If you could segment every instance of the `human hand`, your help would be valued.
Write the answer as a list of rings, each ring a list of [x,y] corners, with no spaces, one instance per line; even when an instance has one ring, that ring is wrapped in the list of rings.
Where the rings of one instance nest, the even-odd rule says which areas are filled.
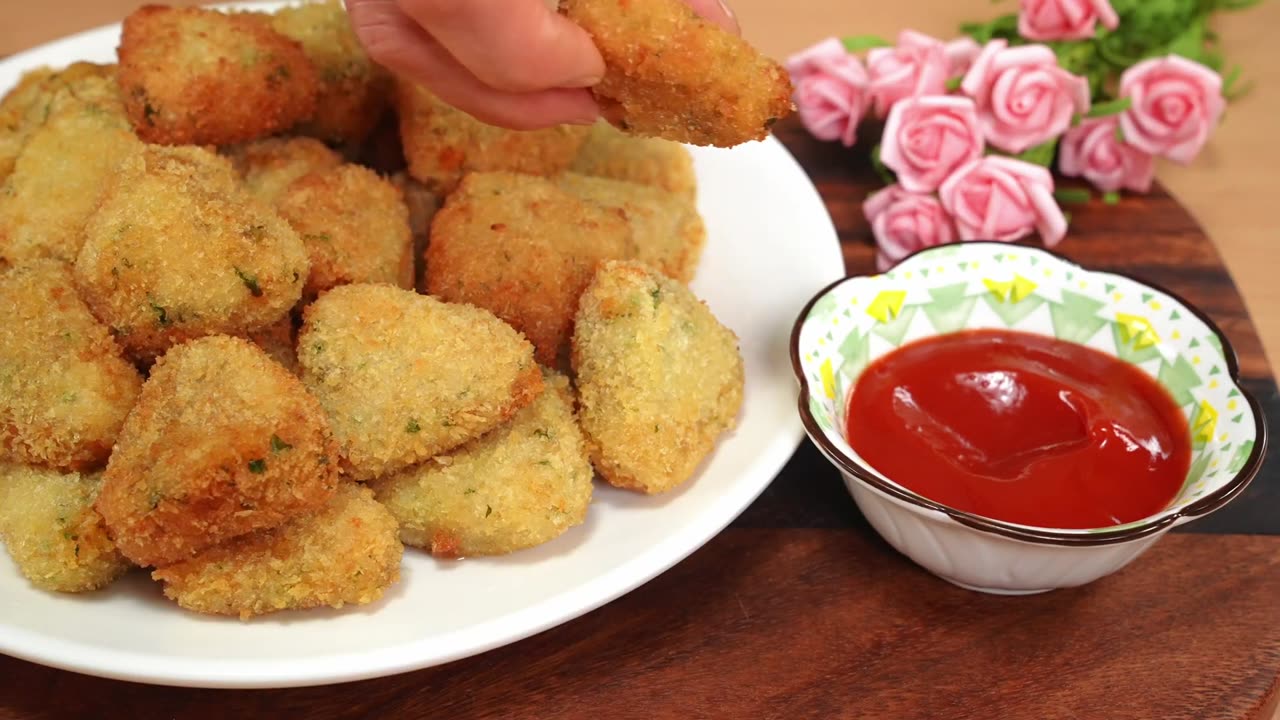
[[[605,71],[604,63],[589,34],[555,11],[556,0],[345,0],[353,26],[371,59],[396,73],[423,84],[445,101],[485,122],[514,129],[536,129],[565,123],[590,124],[600,116],[589,88],[599,82]],[[738,33],[737,21],[722,0],[685,0],[697,13],[731,32]]]

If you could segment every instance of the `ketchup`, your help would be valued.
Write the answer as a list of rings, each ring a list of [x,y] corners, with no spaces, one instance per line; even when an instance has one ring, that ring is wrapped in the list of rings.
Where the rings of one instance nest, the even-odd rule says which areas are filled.
[[[859,378],[849,401],[847,430],[852,448],[875,470],[917,494],[952,508],[995,519],[1045,528],[1080,529],[1108,527],[1141,519],[1167,508],[1184,483],[1190,465],[1191,443],[1186,419],[1166,390],[1139,368],[1090,348],[1044,336],[1004,330],[981,330],[942,335],[906,345],[873,362]]]

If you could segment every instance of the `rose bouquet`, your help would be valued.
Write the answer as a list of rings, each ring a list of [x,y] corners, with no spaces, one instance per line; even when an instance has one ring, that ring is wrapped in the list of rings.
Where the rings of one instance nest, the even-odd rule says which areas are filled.
[[[1245,8],[1258,0],[1021,0],[1019,11],[982,24],[965,24],[961,38],[947,42],[907,29],[893,43],[874,37],[830,38],[789,58],[801,123],[817,138],[853,146],[866,119],[873,117],[884,122],[871,160],[888,186],[866,199],[864,210],[878,245],[877,264],[882,272],[915,250],[952,241],[978,239],[1012,242],[1036,233],[1051,248],[1065,237],[1069,220],[1061,205],[1092,199],[1088,189],[1057,189],[1051,167],[1063,176],[1083,178],[1114,204],[1122,191],[1148,193],[1153,181],[1156,157],[1186,164],[1194,160],[1221,119],[1227,99],[1238,94],[1239,69],[1223,75],[1223,61],[1207,23],[1215,10]]]

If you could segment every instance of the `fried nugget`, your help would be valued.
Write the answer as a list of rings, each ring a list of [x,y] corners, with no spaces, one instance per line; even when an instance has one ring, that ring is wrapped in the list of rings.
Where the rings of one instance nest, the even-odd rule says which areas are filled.
[[[52,258],[73,262],[82,243],[85,224],[97,206],[109,178],[125,158],[143,146],[130,130],[115,83],[110,79],[90,75],[64,86],[49,99],[47,120],[30,134],[8,178],[0,189],[0,263],[17,264],[34,258]]]
[[[13,268],[0,276],[0,308],[4,308],[0,326],[0,460],[75,470],[90,469],[104,465],[121,427],[140,392],[142,380],[136,368],[124,360],[120,347],[76,294],[69,268],[55,260],[41,260]]]
[[[513,329],[486,311],[471,306],[450,304],[388,285],[347,285],[332,289],[306,308],[298,347],[304,382],[326,410],[340,446],[346,470],[357,479],[366,480],[395,471],[455,448],[507,421],[542,391],[542,377],[533,359],[533,347]]]
[[[92,506],[101,486],[101,474],[81,475],[12,464],[0,464],[0,537],[21,573],[35,586],[45,590],[69,593],[93,591],[108,585],[127,571],[130,565],[118,551],[106,531],[102,519]]]
[[[600,260],[626,258],[629,231],[624,217],[596,205],[588,205],[545,178],[507,173],[477,173],[467,176],[434,218],[426,259],[426,287],[430,293],[450,302],[470,303],[489,310],[524,334],[534,344],[540,364],[557,367],[568,342],[577,301]]]
[[[544,377],[548,389],[515,416],[510,422],[454,451],[373,483],[375,492],[400,523],[400,537],[406,544],[424,548],[436,556],[451,557],[504,554],[546,543],[584,521],[591,498],[593,471],[574,415],[572,390],[566,377],[548,372]]]
[[[582,126],[562,126],[532,131],[515,131],[488,125],[445,103],[423,87],[399,78],[396,82],[396,103],[400,119],[401,137],[410,174],[435,192],[448,194],[468,172],[505,171],[537,175],[552,175],[567,169],[576,157],[590,130]]]
[[[224,145],[248,141],[283,131],[314,115],[319,84],[316,71],[299,43],[279,34],[266,23],[251,17],[195,8],[175,8],[151,5],[140,8],[125,18],[119,50],[119,80],[130,119],[138,136],[149,143],[170,144]]]
[[[157,361],[133,411],[129,414],[106,469],[104,485],[96,504],[121,552],[136,564],[161,566],[189,558],[204,549],[256,530],[273,528],[323,506],[332,497],[338,478],[335,443],[323,411],[298,380],[247,340],[216,335],[175,347]]]
[[[16,161],[31,134],[45,123],[51,113],[51,103],[56,93],[86,77],[112,78],[115,66],[81,62],[77,62],[60,71],[55,71],[49,68],[39,68],[25,73],[16,85],[0,99],[0,182],[4,181],[12,171]]]
[[[644,261],[672,278],[685,282],[693,280],[706,240],[706,231],[701,217],[688,199],[655,187],[617,180],[567,173],[556,179],[560,187],[585,202],[619,214],[626,219],[630,237],[626,258]]]
[[[573,362],[579,394],[580,420],[597,471],[612,485],[651,494],[671,490],[688,479],[722,434],[733,426],[743,399],[744,370],[736,339],[685,286],[637,262],[612,262],[604,264],[582,297],[573,339]]]
[[[403,549],[394,517],[374,499],[370,490],[353,483],[343,483],[328,504],[320,511],[291,522],[282,527],[245,536],[206,551],[196,557],[152,572],[153,578],[164,583],[164,594],[186,609],[208,614],[239,616],[242,620],[276,611],[322,607],[342,608],[346,604],[364,605],[376,601],[398,580]]]
[[[298,127],[298,131],[334,144],[357,144],[364,141],[388,105],[391,83],[390,74],[369,59],[352,28],[346,11],[338,0],[325,0],[281,9],[272,17],[272,27],[281,34],[299,42],[318,73],[319,87],[315,112],[312,118]]]
[[[622,132],[604,121],[593,126],[591,133],[570,168],[572,172],[590,176],[607,178],[652,186],[686,198],[692,201],[696,199],[696,179],[691,155],[683,145],[663,139],[632,136]]]
[[[340,167],[343,158],[318,140],[304,137],[283,138],[270,138],[228,148],[225,151],[253,195],[263,201],[273,205],[286,188],[294,181],[312,172]]]
[[[86,227],[85,241],[75,265],[76,282],[93,313],[111,328],[129,352],[144,361],[185,340],[217,333],[244,335],[279,321],[298,301],[310,269],[305,246],[290,226],[271,208],[247,194],[227,160],[203,148],[150,146],[123,162],[106,192],[101,205]]]
[[[567,16],[591,34],[604,59],[607,69],[603,80],[592,89],[605,118],[626,132],[698,145],[732,146],[748,141],[765,139],[773,123],[792,112],[792,89],[787,72],[777,63],[761,55],[742,39],[699,17],[683,0],[563,0],[562,7]]]
[[[313,172],[291,183],[278,198],[277,209],[299,235],[307,249],[311,269],[303,291],[304,298],[310,298],[339,285],[358,283],[387,283],[410,289],[414,288],[412,236],[409,225],[409,213],[399,188],[366,168],[351,163],[334,168]]]

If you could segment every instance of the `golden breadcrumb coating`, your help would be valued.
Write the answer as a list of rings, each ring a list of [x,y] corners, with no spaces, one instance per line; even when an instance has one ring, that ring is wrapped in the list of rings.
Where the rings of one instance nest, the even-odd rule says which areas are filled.
[[[97,207],[104,188],[122,161],[143,146],[130,130],[114,80],[89,75],[62,87],[49,99],[47,120],[30,134],[10,174],[0,189],[0,263],[17,264],[34,258],[52,258],[73,263],[80,248],[86,222]]]
[[[426,260],[426,289],[447,301],[471,303],[490,310],[527,336],[535,346],[540,364],[564,367],[578,299],[601,260],[643,258],[652,260],[666,272],[682,278],[693,275],[705,236],[701,221],[689,202],[647,186],[566,174],[554,179],[506,173],[474,173],[466,178],[434,218]]]
[[[625,181],[652,186],[694,200],[696,196],[696,178],[690,153],[682,144],[662,139],[632,136],[618,130],[604,121],[593,126],[590,135],[569,170],[586,175]]]
[[[449,304],[388,285],[346,285],[331,290],[306,308],[298,346],[304,382],[325,409],[338,440],[347,470],[359,481],[378,477],[446,452],[502,424],[542,392],[542,377],[533,359],[533,347],[513,329],[485,311],[470,306]]]
[[[297,179],[286,188],[277,201],[278,212],[297,232],[307,249],[311,270],[303,292],[304,298],[310,298],[339,285],[358,283],[389,283],[408,289],[414,288],[412,236],[409,225],[409,213],[399,189],[367,168],[351,163],[331,169],[316,171]]]
[[[585,202],[619,214],[625,218],[631,234],[626,258],[646,262],[670,277],[687,283],[693,279],[706,241],[706,231],[701,217],[690,200],[655,187],[617,180],[567,173],[556,179],[560,187]]]
[[[743,397],[744,370],[736,339],[686,287],[637,262],[612,262],[604,264],[582,297],[573,340],[573,365],[577,379],[580,418],[596,469],[611,485],[653,494],[671,490],[687,480],[715,444],[718,437],[734,425]]]
[[[272,27],[281,34],[299,42],[317,71],[319,86],[315,112],[311,118],[295,130],[334,144],[357,144],[364,141],[388,105],[391,83],[390,74],[369,59],[355,34],[343,5],[339,0],[327,0],[280,9],[272,18]]]
[[[683,0],[564,0],[561,5],[567,16],[591,34],[607,65],[604,79],[592,89],[607,120],[631,133],[698,145],[733,146],[747,141],[764,139],[774,123],[792,112],[792,89],[788,74],[778,63],[761,55],[746,41],[699,17]]]
[[[70,270],[62,262],[41,259],[0,273],[0,388],[0,460],[75,470],[92,469],[104,465],[127,414],[137,400],[143,380],[134,366],[124,360],[121,348],[76,294]]]
[[[433,219],[430,242],[426,254],[426,288],[430,293],[450,302],[470,303],[489,310],[524,334],[534,344],[540,364],[557,367],[567,346],[579,295],[589,282],[598,261],[626,257],[628,230],[626,219],[601,207],[585,204],[545,178],[507,173],[477,173],[468,175]]]
[[[102,482],[100,475],[85,476],[12,464],[0,464],[0,538],[22,574],[35,586],[48,591],[72,593],[92,591],[106,586],[125,573],[130,565],[119,553],[106,532],[102,519],[92,506]]]
[[[208,614],[239,616],[242,620],[276,611],[367,604],[376,601],[399,580],[403,550],[394,517],[374,499],[371,490],[345,481],[323,509],[277,528],[248,535],[210,549],[188,560],[153,571],[153,578],[164,583],[164,594],[186,609]]]
[[[400,536],[406,544],[421,547],[440,557],[457,557],[504,554],[546,543],[584,521],[591,500],[593,471],[574,414],[574,400],[567,377],[549,372],[544,378],[548,388],[534,402],[517,413],[510,422],[453,451],[373,483],[374,490],[400,523]]]
[[[184,340],[219,333],[243,335],[280,320],[298,301],[309,271],[306,248],[291,227],[272,208],[247,194],[227,159],[198,147],[149,146],[124,161],[107,189],[101,205],[86,227],[85,241],[74,267],[78,287],[95,316],[112,328],[126,350],[145,360]]]
[[[292,315],[287,315],[279,321],[257,331],[249,333],[244,337],[260,348],[271,358],[295,376],[301,376],[301,368],[298,363],[296,351],[296,330]]]
[[[302,137],[274,137],[228,148],[225,151],[251,193],[260,200],[274,205],[278,198],[292,182],[314,171],[336,168],[342,164],[342,157],[323,143],[312,138]]]
[[[13,166],[31,134],[45,123],[51,112],[51,102],[57,92],[88,77],[113,78],[116,66],[77,62],[60,71],[55,71],[49,68],[38,68],[27,72],[19,80],[0,100],[0,183],[13,171]]]
[[[107,467],[103,489],[96,505],[122,553],[136,564],[161,566],[188,558],[206,548],[252,531],[275,527],[326,504],[338,482],[337,449],[323,411],[298,380],[253,344],[239,338],[213,335],[175,347],[158,360],[122,430]]]
[[[552,175],[567,169],[573,162],[590,131],[589,127],[568,125],[533,131],[517,131],[488,125],[438,99],[430,91],[404,79],[396,81],[396,103],[400,119],[401,138],[410,174],[433,190],[445,194],[451,191],[465,174],[472,172],[503,171],[539,175]]]
[[[124,20],[119,55],[118,79],[134,129],[146,142],[173,145],[220,145],[244,142],[283,131],[314,115],[319,84],[317,73],[300,44],[272,30],[269,24],[253,17],[197,8],[174,8],[150,5],[137,9]]]

